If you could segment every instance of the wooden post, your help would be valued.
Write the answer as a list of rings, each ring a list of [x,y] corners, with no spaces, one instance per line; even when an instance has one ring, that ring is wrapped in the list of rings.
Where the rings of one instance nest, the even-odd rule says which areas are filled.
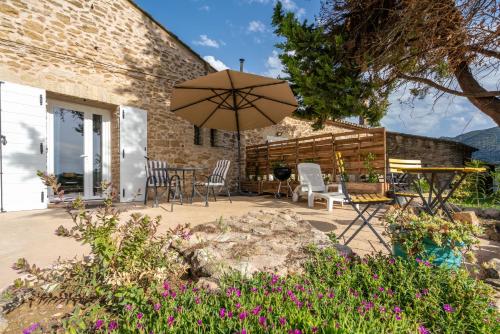
[[[297,139],[295,139],[295,181],[298,181],[298,165],[299,161],[298,157],[299,153],[299,140]]]
[[[266,144],[267,153],[266,154],[266,177],[267,181],[269,181],[270,169],[270,156],[269,145],[269,141],[267,141]]]

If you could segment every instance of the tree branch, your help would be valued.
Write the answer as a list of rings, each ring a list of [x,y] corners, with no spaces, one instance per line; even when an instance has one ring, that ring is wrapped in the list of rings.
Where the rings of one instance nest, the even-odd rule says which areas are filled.
[[[484,55],[489,57],[493,57],[499,59],[500,59],[500,52],[494,50],[486,49],[476,46],[469,46],[468,48],[472,51],[483,54]]]
[[[468,97],[493,97],[500,96],[500,91],[492,91],[470,92],[466,93],[461,91],[455,90],[441,85],[429,79],[420,77],[407,75],[398,71],[397,76],[401,79],[422,83],[427,85],[431,87],[445,92],[451,94],[459,96]]]

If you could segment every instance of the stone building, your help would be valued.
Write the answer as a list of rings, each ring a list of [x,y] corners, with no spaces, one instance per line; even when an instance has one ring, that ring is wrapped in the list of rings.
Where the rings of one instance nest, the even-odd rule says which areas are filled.
[[[1,0],[0,5],[0,33],[1,131],[6,140],[3,150],[3,210],[37,209],[46,207],[51,196],[34,173],[39,170],[58,175],[68,194],[81,193],[87,198],[100,197],[98,186],[101,180],[111,180],[119,192],[121,201],[141,200],[144,188],[144,156],[167,161],[174,165],[196,166],[211,169],[219,158],[235,161],[236,146],[233,134],[205,129],[196,132],[191,124],[179,118],[169,111],[172,88],[174,84],[215,71],[200,56],[130,0],[98,1],[72,0]],[[232,168],[230,173],[234,176],[236,168]]]
[[[387,156],[402,159],[421,159],[424,166],[455,166],[459,167],[463,166],[466,162],[471,160],[473,152],[477,150],[476,148],[457,142],[451,140],[399,133],[393,132],[386,132],[387,150]]]

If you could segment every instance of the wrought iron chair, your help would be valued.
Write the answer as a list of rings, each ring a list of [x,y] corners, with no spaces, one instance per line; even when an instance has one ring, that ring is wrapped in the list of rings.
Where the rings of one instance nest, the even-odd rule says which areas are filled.
[[[229,170],[230,164],[230,160],[218,160],[216,165],[211,175],[206,176],[206,181],[199,181],[194,184],[199,187],[203,187],[206,189],[205,198],[205,206],[208,206],[208,198],[211,189],[215,202],[216,200],[215,188],[219,188],[219,192],[223,188],[224,188],[231,204],[232,202],[226,177]]]
[[[397,206],[403,210],[407,208],[414,199],[419,197],[419,194],[411,189],[411,183],[408,179],[408,175],[400,170],[400,168],[421,168],[422,166],[421,160],[409,160],[389,158],[388,160],[389,164],[389,172],[387,176],[388,181],[390,185],[389,195],[393,197],[395,202]],[[401,197],[405,199],[406,203],[402,205],[399,200]]]
[[[174,175],[170,176],[168,172],[168,165],[166,161],[152,160],[146,157],[147,161],[146,166],[146,180],[144,204],[147,205],[148,191],[151,186],[154,190],[154,207],[158,207],[159,198],[166,192],[168,200],[171,201],[172,209],[173,212],[173,203],[177,196],[182,206],[183,202],[183,198],[181,186],[181,181],[179,175]],[[158,190],[161,186],[167,189],[158,197]]]
[[[345,243],[345,245],[349,244],[364,227],[368,226],[370,229],[384,246],[392,253],[391,249],[370,223],[370,221],[380,210],[383,206],[392,202],[392,199],[379,194],[349,194],[346,184],[346,173],[344,161],[340,152],[336,152],[335,157],[340,176],[341,184],[346,203],[347,201],[357,213],[356,217],[339,236],[338,239],[342,238],[349,229],[360,219],[362,220],[362,224],[360,226]],[[366,212],[371,206],[375,206],[375,210],[371,213]],[[362,210],[360,208],[361,204],[365,206]]]

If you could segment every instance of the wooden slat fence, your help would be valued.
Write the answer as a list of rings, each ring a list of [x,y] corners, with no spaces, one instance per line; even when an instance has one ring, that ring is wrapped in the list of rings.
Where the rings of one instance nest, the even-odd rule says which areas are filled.
[[[324,134],[249,146],[246,147],[246,171],[247,179],[254,180],[259,176],[263,180],[268,180],[268,175],[272,173],[274,164],[282,161],[292,168],[293,177],[297,180],[296,165],[302,162],[312,162],[320,164],[323,173],[331,175],[335,179],[337,173],[335,159],[335,152],[341,152],[345,162],[347,174],[356,175],[356,180],[359,180],[359,176],[367,173],[364,162],[368,154],[372,153],[375,158],[371,163],[378,174],[382,176],[386,175],[386,135],[385,128],[373,128],[341,133]]]

